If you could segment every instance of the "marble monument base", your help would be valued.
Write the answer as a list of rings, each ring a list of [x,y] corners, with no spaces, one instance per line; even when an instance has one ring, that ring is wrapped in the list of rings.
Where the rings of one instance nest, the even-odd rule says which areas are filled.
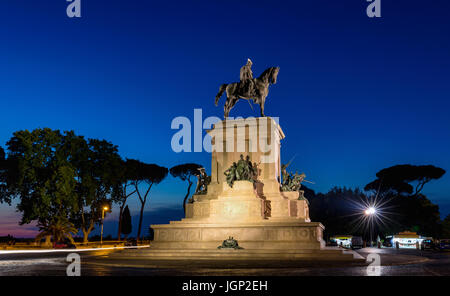
[[[166,225],[153,225],[154,240],[151,244],[151,249],[185,249],[215,249],[222,244],[224,240],[231,236],[238,241],[239,245],[245,249],[297,250],[299,249],[318,250],[325,246],[322,237],[323,226],[319,223],[291,222],[274,222],[268,221],[254,222],[232,223],[227,225],[214,223],[191,223],[190,222],[172,222]]]
[[[164,225],[151,225],[154,232],[154,240],[150,248],[159,249],[215,249],[227,238],[232,237],[237,240],[241,247],[251,249],[319,249],[324,246],[322,234],[324,228],[322,224],[311,222],[304,216],[298,214],[303,205],[307,206],[305,200],[291,200],[285,196],[273,194],[273,197],[261,198],[257,190],[257,185],[247,181],[235,181],[232,188],[225,183],[223,185],[223,192],[214,199],[209,199],[202,202],[198,201],[188,205],[187,212],[187,218]]]
[[[232,189],[225,183],[222,193],[213,199],[203,196],[199,196],[196,202],[187,206],[187,218],[164,225],[151,225],[154,232],[154,239],[150,244],[150,249],[137,252],[126,251],[119,256],[137,257],[152,260],[241,260],[256,262],[288,260],[311,260],[350,261],[355,260],[353,253],[345,253],[341,250],[333,249],[327,249],[322,238],[324,227],[321,223],[309,221],[307,200],[298,200],[299,192],[272,194],[263,200],[258,193],[256,187],[249,181],[236,181]],[[222,242],[229,237],[235,238],[242,249],[218,249]],[[271,211],[265,211],[268,206]]]

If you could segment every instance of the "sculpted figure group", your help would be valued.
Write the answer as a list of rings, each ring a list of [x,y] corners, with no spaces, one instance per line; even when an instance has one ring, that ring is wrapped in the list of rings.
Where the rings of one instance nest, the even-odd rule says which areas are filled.
[[[232,166],[225,171],[226,180],[229,186],[232,187],[235,180],[236,181],[243,180],[247,180],[253,183],[257,180],[258,172],[257,164],[250,161],[250,157],[248,155],[244,160],[244,157],[241,153],[240,159],[237,163],[233,162]]]
[[[205,168],[201,167],[203,168],[198,169],[199,171],[198,175],[197,176],[198,180],[197,181],[197,186],[195,192],[195,194],[206,194],[207,192],[207,186],[210,184],[211,180],[211,176],[208,176],[206,173]]]
[[[281,172],[282,172],[282,176],[281,191],[296,191],[300,190],[301,186],[301,184],[304,180],[306,176],[304,173],[298,174],[297,172],[294,174],[287,172],[287,168],[289,164],[283,164]]]
[[[231,165],[224,173],[226,177],[226,182],[232,188],[235,181],[246,180],[254,183],[257,179],[259,174],[258,165],[257,163],[252,163],[248,154],[245,158],[241,153],[239,160]],[[280,186],[281,191],[300,191],[302,181],[303,182],[310,182],[305,180],[306,175],[304,173],[298,174],[297,172],[294,174],[287,171],[288,164],[284,164],[281,169],[282,179]],[[206,174],[205,168],[200,168],[197,177],[198,179],[196,189],[194,195],[200,195],[207,194],[207,188],[211,181],[211,177]],[[190,199],[190,204],[196,200]]]

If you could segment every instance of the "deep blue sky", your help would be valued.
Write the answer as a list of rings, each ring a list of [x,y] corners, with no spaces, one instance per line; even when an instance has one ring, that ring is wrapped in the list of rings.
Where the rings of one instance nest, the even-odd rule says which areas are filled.
[[[292,167],[306,173],[316,184],[312,188],[323,193],[334,186],[362,187],[373,179],[378,170],[396,164],[433,164],[450,171],[450,22],[448,1],[382,0],[382,19],[371,19],[366,16],[367,1],[263,1],[206,1],[82,0],[82,19],[70,19],[65,15],[66,0],[3,0],[0,4],[0,145],[4,146],[15,130],[43,127],[74,131],[87,137],[104,138],[119,146],[121,155],[170,167],[183,162],[198,162],[210,169],[210,156],[207,152],[174,154],[169,143],[174,132],[169,126],[175,116],[193,117],[194,108],[202,108],[204,116],[223,116],[223,107],[214,107],[213,100],[221,83],[238,81],[240,67],[252,57],[254,74],[258,75],[268,66],[281,66],[278,83],[271,87],[265,114],[278,117],[287,138],[282,142],[282,156],[285,162],[297,153]],[[178,209],[186,188],[182,182],[169,177],[152,190],[146,221],[156,221],[157,209]],[[425,187],[425,194],[439,206],[443,215],[450,213],[450,172]],[[0,205],[1,219],[15,225],[14,207]],[[229,115],[255,115],[246,102],[239,102]],[[135,200],[130,203],[133,212],[138,210]],[[115,227],[109,226],[106,231],[115,233]]]

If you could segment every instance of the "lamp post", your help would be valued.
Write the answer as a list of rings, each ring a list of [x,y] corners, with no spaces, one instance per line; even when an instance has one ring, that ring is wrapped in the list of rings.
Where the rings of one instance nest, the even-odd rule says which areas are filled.
[[[103,239],[103,224],[104,216],[105,210],[106,212],[109,208],[106,206],[105,205],[102,209],[101,227],[101,245],[102,247]]]
[[[376,213],[376,209],[374,207],[370,207],[365,210],[365,214],[370,220],[369,226],[370,228],[369,234],[370,240],[370,245],[372,248],[372,235],[373,221],[373,217]]]

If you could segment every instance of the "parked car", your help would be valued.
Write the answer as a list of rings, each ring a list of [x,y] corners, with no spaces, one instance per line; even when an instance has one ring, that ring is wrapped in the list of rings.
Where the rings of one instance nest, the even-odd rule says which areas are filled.
[[[64,242],[58,242],[54,244],[54,248],[57,249],[76,249],[76,246],[72,243],[70,241],[66,241]]]
[[[336,239],[332,237],[332,238],[329,239],[326,244],[328,246],[336,246],[338,245]]]
[[[441,250],[450,250],[450,239],[441,239],[439,243],[438,248]]]
[[[393,239],[389,239],[387,238],[383,241],[382,245],[385,247],[391,248],[393,247],[392,240]]]
[[[363,241],[362,237],[358,236],[353,236],[351,240],[351,247],[352,249],[363,248]]]
[[[431,239],[425,239],[422,241],[421,248],[423,250],[430,249],[430,250],[435,248],[435,245],[433,240]]]

